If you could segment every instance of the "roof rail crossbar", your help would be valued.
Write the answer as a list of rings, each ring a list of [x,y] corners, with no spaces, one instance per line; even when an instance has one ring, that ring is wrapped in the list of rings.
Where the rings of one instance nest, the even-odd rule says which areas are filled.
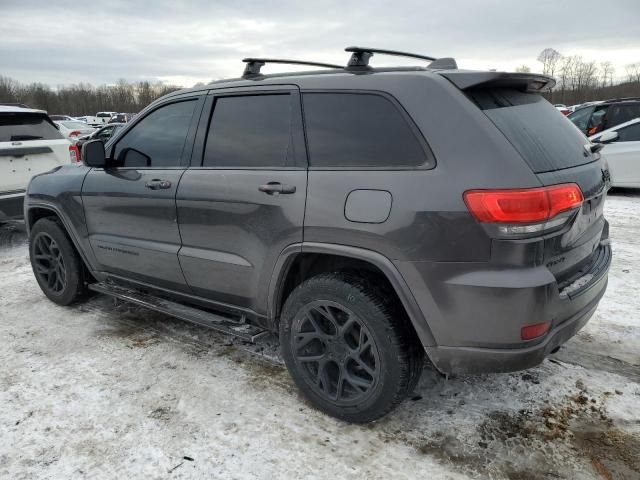
[[[348,63],[348,67],[367,67],[370,59],[375,53],[387,55],[415,58],[429,61],[433,61],[437,58],[428,56],[405,52],[373,48],[352,46],[345,48],[345,51],[353,53]]]
[[[261,68],[267,63],[299,65],[314,66],[327,68],[340,69],[344,68],[343,66],[334,64],[296,60],[286,59],[260,58],[244,58],[242,61],[246,63],[245,69],[242,76],[246,77],[260,74]]]

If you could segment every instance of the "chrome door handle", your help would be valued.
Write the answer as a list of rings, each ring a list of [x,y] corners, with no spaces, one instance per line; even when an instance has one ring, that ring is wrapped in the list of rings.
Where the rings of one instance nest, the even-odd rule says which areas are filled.
[[[287,194],[292,194],[296,192],[296,188],[294,185],[290,185],[282,184],[278,182],[271,182],[259,186],[259,191],[266,193],[270,195]]]
[[[166,180],[157,179],[153,179],[153,180],[148,181],[145,183],[145,187],[154,190],[165,189],[169,189],[171,186],[171,182]]]

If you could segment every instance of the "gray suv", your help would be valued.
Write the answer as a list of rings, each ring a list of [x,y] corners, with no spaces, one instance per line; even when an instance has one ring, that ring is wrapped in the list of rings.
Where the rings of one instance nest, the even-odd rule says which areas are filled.
[[[408,395],[418,382],[425,360],[443,374],[511,371],[536,366],[587,324],[605,291],[611,254],[603,208],[610,177],[597,149],[539,93],[554,81],[541,75],[458,70],[453,60],[352,46],[348,66],[318,64],[323,70],[272,75],[259,72],[265,62],[306,63],[282,60],[247,59],[243,77],[172,93],[151,104],[105,144],[96,139],[83,145],[83,166],[60,167],[32,179],[25,202],[33,271],[46,297],[63,306],[84,299],[89,291],[104,293],[253,341],[265,335],[278,334],[282,354],[295,383],[312,403],[329,414],[353,422],[370,422],[388,413]],[[375,68],[368,64],[373,54],[407,55],[431,62],[425,67]]]

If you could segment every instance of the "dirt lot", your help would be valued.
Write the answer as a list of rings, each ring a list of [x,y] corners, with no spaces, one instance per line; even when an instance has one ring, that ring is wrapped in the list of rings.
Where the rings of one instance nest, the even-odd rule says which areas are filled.
[[[615,249],[609,289],[594,318],[580,334],[538,368],[514,374],[466,376],[445,380],[427,368],[413,398],[380,422],[366,426],[347,425],[315,411],[299,396],[271,344],[247,345],[211,331],[100,296],[83,305],[64,309],[49,302],[38,289],[28,262],[24,233],[7,226],[0,233],[0,478],[347,478],[640,479],[640,194],[620,192],[610,197],[607,209]]]

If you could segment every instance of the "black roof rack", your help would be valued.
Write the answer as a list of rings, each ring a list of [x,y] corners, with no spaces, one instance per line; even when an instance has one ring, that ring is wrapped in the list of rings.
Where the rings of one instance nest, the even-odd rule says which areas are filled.
[[[353,53],[348,63],[348,67],[367,67],[371,56],[376,53],[387,55],[415,58],[430,61],[438,60],[434,57],[405,52],[391,50],[352,46],[345,48],[345,51]]]
[[[344,68],[343,66],[334,64],[296,60],[284,59],[260,58],[244,58],[242,61],[246,63],[245,69],[242,76],[245,77],[259,75],[261,67],[268,63],[270,63],[300,65],[314,66],[328,68],[340,69]]]

